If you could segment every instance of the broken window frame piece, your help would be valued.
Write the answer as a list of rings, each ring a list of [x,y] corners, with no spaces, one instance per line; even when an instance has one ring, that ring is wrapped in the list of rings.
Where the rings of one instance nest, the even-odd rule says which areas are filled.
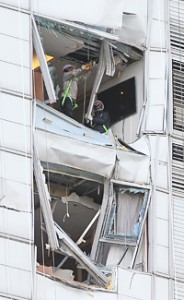
[[[106,242],[117,244],[130,245],[136,245],[138,240],[140,239],[140,235],[142,232],[142,228],[143,228],[147,213],[149,204],[149,194],[148,190],[146,190],[139,188],[122,187],[120,191],[126,192],[128,191],[134,193],[143,193],[144,195],[141,209],[138,216],[138,221],[135,225],[139,226],[138,227],[138,233],[136,234],[119,234],[113,233],[112,228],[113,224],[117,223],[116,222],[115,214],[116,208],[116,204],[115,193],[113,198],[111,198],[111,203],[109,203],[108,211],[106,220],[105,221],[105,225],[101,240],[101,241]]]
[[[85,236],[94,223],[96,221],[100,214],[100,209],[99,209],[91,221],[88,225],[87,227],[78,239],[76,243],[78,245],[79,245],[83,242],[86,242],[84,239]]]
[[[109,281],[109,280],[94,264],[80,249],[73,241],[62,229],[56,222],[54,222],[54,226],[56,231],[57,232],[60,245],[58,249],[62,254],[65,254],[74,258],[78,261],[80,265],[84,266],[84,267],[87,271],[98,283],[102,285],[106,285]]]
[[[51,198],[48,189],[47,185],[45,182],[45,176],[43,173],[43,168],[38,157],[38,151],[36,145],[35,136],[33,133],[33,161],[34,173],[37,186],[39,195],[40,203],[45,223],[49,241],[50,245],[53,250],[58,248],[59,246],[58,240],[56,234],[54,227],[53,219],[50,204]]]
[[[86,241],[84,239],[85,236],[94,223],[96,221],[100,214],[100,209],[99,209],[96,214],[88,225],[84,231],[78,239],[76,243],[77,246],[84,242],[85,243]],[[66,262],[69,257],[69,255],[66,255],[64,252],[65,256],[64,258],[55,269],[57,270],[62,267],[62,265]]]
[[[99,216],[95,234],[92,247],[91,254],[90,256],[92,260],[97,262],[100,254],[99,254],[101,250],[100,243],[100,239],[102,235],[104,223],[104,219],[106,218],[107,208],[108,210],[109,203],[113,197],[113,184],[109,181],[111,180],[106,179],[104,182],[104,190],[102,203],[101,208],[100,216]]]
[[[103,77],[106,69],[106,75],[111,76],[113,76],[115,72],[115,63],[112,52],[112,45],[107,42],[104,39],[101,43],[100,54],[99,60],[99,64],[95,80],[92,91],[88,107],[86,115],[85,119],[86,118],[87,120],[91,120],[92,116],[92,112],[94,101],[96,100],[98,91]]]
[[[142,221],[142,226],[141,226],[139,234],[136,245],[133,256],[132,261],[130,267],[131,268],[133,269],[135,265],[136,259],[136,257],[138,253],[141,243],[141,241],[143,237],[143,230],[144,230],[147,217],[149,207],[150,203],[152,190],[150,189],[151,190],[147,190],[148,195],[146,196],[148,197],[147,202],[145,209],[145,211]]]
[[[45,56],[42,45],[37,26],[33,16],[32,18],[32,22],[33,36],[33,42],[36,53],[39,61],[42,73],[43,78],[47,92],[49,98],[49,102],[51,103],[55,103],[56,101],[56,97],[54,89],[52,80],[50,74],[49,70]]]
[[[100,175],[94,174],[87,171],[85,171],[66,166],[53,163],[41,161],[43,167],[45,171],[60,173],[67,175],[76,177],[78,178],[82,178],[86,180],[89,180],[101,183],[103,184],[103,177]]]
[[[101,261],[103,254],[103,244],[106,243],[110,244],[125,245],[129,247],[128,243],[120,240],[121,239],[115,239],[103,237],[105,231],[107,231],[108,223],[108,219],[109,213],[111,209],[113,201],[113,181],[106,180],[104,184],[104,194],[102,203],[101,208],[101,213],[99,217],[95,235],[92,248],[91,255],[91,259],[99,263]],[[135,263],[138,252],[139,251],[142,239],[148,212],[149,204],[150,206],[151,193],[152,191],[150,186],[146,186],[142,187],[136,186],[137,190],[144,189],[144,197],[142,207],[144,207],[144,215],[143,215],[138,237],[136,239],[133,243],[130,243],[130,246],[135,246],[135,248],[132,259],[130,267],[134,268]],[[126,187],[135,189],[135,185],[131,184],[126,185],[119,182],[117,184]],[[122,261],[123,257],[122,257],[119,263]]]

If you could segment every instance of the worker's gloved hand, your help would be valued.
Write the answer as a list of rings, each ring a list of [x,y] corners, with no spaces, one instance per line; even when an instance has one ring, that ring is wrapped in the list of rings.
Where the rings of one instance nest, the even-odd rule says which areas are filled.
[[[82,65],[81,69],[82,67],[82,70],[91,70],[93,68],[88,64],[84,64],[86,65]]]
[[[82,64],[82,68],[81,66],[82,70],[91,70],[96,63],[92,61],[88,63],[83,65]]]
[[[85,117],[85,121],[87,125],[88,124],[92,123],[93,118],[92,115],[87,115],[86,113]]]

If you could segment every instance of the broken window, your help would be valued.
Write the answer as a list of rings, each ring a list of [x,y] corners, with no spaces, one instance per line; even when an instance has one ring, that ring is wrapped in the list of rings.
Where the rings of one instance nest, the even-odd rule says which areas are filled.
[[[114,139],[103,135],[98,137],[86,131],[84,126],[79,126],[77,122],[73,123],[63,121],[59,113],[50,113],[44,104],[37,106],[38,119],[36,125],[38,143],[40,148],[42,161],[40,161],[35,142],[34,157],[35,191],[35,239],[38,255],[38,263],[51,268],[52,276],[85,282],[91,276],[96,283],[104,286],[109,280],[107,275],[111,274],[115,266],[121,263],[133,268],[136,260],[136,266],[141,243],[146,243],[146,235],[142,234],[145,223],[148,205],[148,191],[135,188],[130,188],[116,184],[112,184],[109,179],[113,173],[117,154]],[[83,123],[86,115],[90,117],[94,100],[100,97],[110,115],[112,124],[136,112],[135,81],[134,77],[122,82],[118,81],[119,75],[125,68],[142,57],[142,53],[134,47],[121,43],[117,38],[106,31],[102,31],[76,23],[66,22],[60,23],[36,16],[33,22],[34,60],[39,62],[34,68],[34,94],[36,98],[57,109],[61,95],[61,85],[64,65],[70,63],[78,67],[87,62],[94,62],[94,66],[83,80],[79,83],[78,102],[78,108],[74,116],[75,120]],[[114,253],[114,247],[117,254],[117,259],[110,260]],[[74,158],[71,154],[75,154],[75,149],[79,151]],[[73,152],[68,152],[71,145]],[[126,213],[129,206],[130,211]]]
[[[88,273],[94,278],[96,282],[104,285],[109,281],[106,277],[91,261],[88,257],[90,253],[97,220],[99,215],[99,210],[103,195],[103,186],[102,182],[94,181],[65,174],[53,172],[51,168],[44,172],[40,161],[39,160],[36,146],[34,143],[34,164],[35,186],[35,243],[37,247],[37,255],[38,271],[42,271],[48,274],[61,279],[69,280],[86,281]]]
[[[100,263],[112,269],[115,265],[120,265],[125,267],[138,268],[141,270],[146,270],[148,266],[144,264],[148,254],[143,252],[147,246],[146,225],[147,213],[150,199],[150,195],[149,191],[141,188],[123,186],[115,184],[113,188],[111,185],[111,195],[105,208],[104,219],[102,229],[98,239],[98,245],[96,245],[94,258]]]
[[[89,117],[92,109],[92,104],[97,97],[104,103],[105,109],[110,115],[112,124],[117,122],[136,112],[135,78],[132,78],[120,84],[114,85],[111,80],[119,77],[119,74],[128,66],[142,58],[142,52],[134,47],[122,43],[118,41],[116,36],[111,35],[108,31],[102,31],[92,27],[87,28],[81,24],[66,22],[60,23],[47,19],[39,17],[35,17],[34,34],[34,44],[40,65],[35,69],[34,76],[35,87],[33,88],[38,92],[34,95],[44,101],[58,110],[60,104],[63,67],[66,64],[74,64],[77,68],[88,62],[93,62],[94,66],[84,77],[79,83],[78,98],[78,108],[74,113],[74,119],[84,124],[85,116]],[[40,75],[41,73],[43,78],[42,85],[43,83],[42,93],[40,87],[41,78]],[[49,73],[50,80],[47,79]]]
[[[125,188],[115,188],[113,200],[107,221],[107,225],[106,229],[104,233],[104,237],[109,238],[115,240],[122,240],[126,244],[136,241],[140,232],[142,222],[145,211],[148,198],[148,193],[141,189]]]

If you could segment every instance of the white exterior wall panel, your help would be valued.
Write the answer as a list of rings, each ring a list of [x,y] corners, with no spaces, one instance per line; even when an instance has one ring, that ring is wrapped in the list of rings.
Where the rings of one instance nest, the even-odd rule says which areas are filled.
[[[0,246],[1,252],[0,261],[0,265],[8,266],[10,267],[19,269],[31,272],[32,266],[32,256],[31,249],[29,245],[29,244],[22,243],[6,238],[1,238],[0,236]]]
[[[151,30],[151,46],[156,48],[157,47],[165,48],[166,46],[166,36],[165,34],[166,26],[165,22],[162,22],[157,20],[153,20]]]
[[[9,296],[9,298],[14,298],[20,297],[24,299],[31,299],[32,295],[32,290],[31,279],[32,273],[27,271],[22,270],[9,267],[0,265],[0,274],[2,274],[5,276],[1,276],[0,293]]]
[[[1,151],[0,154],[0,160],[1,188],[3,200],[6,208],[2,207],[0,209],[0,230],[1,234],[8,234],[12,236],[20,237],[26,239],[32,239],[32,231],[33,227],[32,220],[32,215],[31,213],[13,210],[16,203],[16,199],[20,196],[21,200],[19,199],[20,203],[24,201],[28,201],[31,197],[32,173],[32,169],[31,165],[32,163],[30,158],[19,155],[13,153]],[[24,189],[24,194],[20,194],[20,191],[15,194],[15,200],[11,200],[14,198],[14,194],[10,194],[10,190],[8,196],[10,205],[9,208],[6,201],[7,195],[8,187],[5,185],[9,183],[19,183],[15,188],[17,192],[18,185],[24,184],[23,191]],[[28,199],[23,199],[23,197],[28,190],[30,193]],[[22,204],[19,204],[20,209]],[[28,206],[30,208],[31,202]],[[23,205],[25,210],[25,203],[24,205]]]
[[[158,48],[162,48],[160,49],[166,48],[166,41],[167,35],[165,34],[166,32],[166,27],[167,23],[165,22],[166,16],[166,9],[167,9],[165,0],[155,0],[157,1],[152,1],[151,5],[152,5],[151,15],[153,19],[152,20],[151,27],[150,46],[153,47]]]
[[[48,300],[52,299],[59,300],[63,299],[88,300],[86,299],[101,300],[103,298],[107,300],[120,300],[119,296],[115,293],[110,291],[94,291],[89,289],[85,290],[81,288],[73,288],[61,282],[58,282],[54,280],[52,280],[45,276],[38,274],[36,276],[36,283],[37,287],[39,287],[37,290],[36,299],[43,300]]]
[[[155,182],[156,186],[167,190],[169,188],[168,175],[168,163],[160,161],[156,161],[158,162],[155,162]]]
[[[20,65],[20,66],[15,65],[0,61],[0,69],[4,71],[0,73],[0,79],[1,87],[4,89],[9,90],[12,92],[22,93],[28,96],[32,95],[31,94],[31,76],[30,72],[31,70]]]
[[[154,136],[149,136],[150,143],[152,151],[153,159],[154,160],[160,161],[164,163],[168,162],[169,157],[168,150],[168,137],[166,136],[152,135]]]
[[[30,158],[21,156],[22,155],[17,155],[12,153],[1,151],[0,154],[0,167],[2,171],[2,175],[1,176],[6,179],[30,185],[32,184],[32,165],[31,167],[32,162]]]
[[[152,224],[154,224],[153,231],[154,240],[153,257],[153,263],[154,261],[153,268],[155,273],[161,273],[166,275],[169,274],[169,253],[170,255],[169,248],[169,221],[168,217],[169,205],[169,195],[166,193],[159,191],[156,190],[153,194],[152,200],[154,209],[154,216],[155,216]],[[162,174],[156,173],[160,176],[162,176]]]
[[[0,235],[10,236],[13,238],[28,240],[32,240],[33,238],[33,225],[32,214],[27,212],[17,211],[10,209],[0,207]]]
[[[168,300],[173,299],[170,293],[169,286],[169,280],[165,278],[159,277],[154,276],[153,279],[153,299],[158,300]]]
[[[0,119],[1,119],[26,126],[31,126],[32,104],[31,101],[25,98],[22,98],[15,95],[12,95],[1,92],[0,95]]]
[[[22,183],[6,179],[3,179],[1,176],[0,181],[0,192],[1,206],[3,207],[10,208],[14,209],[18,211],[31,212],[32,206],[32,186],[25,183]]]
[[[148,113],[147,115],[145,129],[146,131],[157,132],[163,132],[164,130],[164,123],[165,109],[164,105],[150,105],[148,109]],[[155,122],[155,116],[157,116],[157,120]]]
[[[168,176],[168,162],[169,158],[168,149],[168,139],[167,137],[157,136],[150,136],[149,138],[151,147],[152,157],[152,178],[157,188],[161,188],[167,190],[168,190],[169,185]]]
[[[157,242],[158,244],[168,248],[169,243],[168,228],[168,221],[166,220],[161,219],[157,218],[156,227]]]
[[[1,3],[3,4],[12,6],[19,9],[29,9],[30,7],[30,1],[32,0],[18,0],[20,1],[14,0],[0,0],[0,5]]]
[[[153,19],[155,19],[161,21],[165,21],[165,13],[167,8],[166,1],[164,0],[156,0],[152,2],[153,7],[152,8],[152,15]]]
[[[155,191],[155,216],[159,219],[166,221],[170,220],[169,219],[169,194],[159,191]]]
[[[21,9],[29,9],[30,1],[22,0],[18,1],[12,0],[0,1],[1,6],[0,9],[0,42],[1,46],[0,53],[0,85],[1,89],[0,98],[0,129],[1,133],[0,140],[0,241],[0,295],[11,299],[32,299],[33,293],[33,281],[34,259],[32,256],[33,246],[33,227],[32,204],[32,150],[31,143],[32,125],[31,114],[32,108],[30,99],[32,95],[32,61],[31,57],[32,53],[30,23],[30,14],[22,13]]]
[[[151,51],[150,50],[149,57],[149,78],[160,79],[164,79],[165,77],[165,72],[166,58],[167,54],[163,52]]]
[[[170,257],[169,232],[170,229],[169,224],[169,195],[168,191],[169,187],[168,173],[169,175],[168,166],[169,155],[168,152],[168,137],[158,136],[149,136],[150,143],[152,154],[151,153],[152,161],[151,167],[152,169],[152,179],[154,183],[155,187],[152,198],[152,214],[151,216],[152,220],[150,229],[150,234],[153,235],[153,249],[152,247],[153,255],[152,260],[154,272],[159,274],[168,275],[170,271],[169,266]]]
[[[166,87],[167,81],[164,79],[157,79],[153,78],[149,80],[149,99],[151,104],[154,105],[164,105],[166,97]]]
[[[149,53],[148,63],[149,65],[148,76],[148,80],[146,77],[146,83],[152,90],[147,89],[146,94],[147,92],[147,111],[146,109],[144,128],[146,132],[150,132],[151,133],[155,132],[162,133],[165,131],[165,126],[166,108],[167,98],[166,75],[166,71],[167,53],[151,50]],[[160,87],[163,89],[159,92],[160,94],[157,99],[158,91]],[[152,95],[153,88],[156,90]],[[155,116],[158,118],[155,120]]]
[[[155,272],[161,273],[164,274],[169,274],[169,194],[159,191],[156,190],[153,195],[152,202],[153,200],[155,213],[154,224],[154,257],[154,265],[153,267]]]
[[[16,38],[23,40],[30,41],[30,19],[29,15],[26,14],[19,11],[16,11],[11,9],[3,8],[5,7],[0,7],[0,32],[1,34]],[[22,0],[22,2],[26,3],[25,0]],[[17,3],[19,1],[13,0]],[[6,2],[10,0],[8,0],[3,1]],[[2,2],[1,0],[0,3]]]
[[[30,154],[31,150],[31,129],[32,128],[6,121],[0,121],[0,128],[2,133],[1,138],[1,146],[6,148],[13,149],[17,151],[20,151]]]
[[[26,95],[31,95],[31,74],[30,51],[30,34],[29,30],[30,22],[30,16],[20,12],[0,7],[0,38],[1,42],[0,59],[0,69],[4,71],[0,73],[0,84],[2,89],[10,90],[18,93],[22,93]]]
[[[0,49],[0,53],[1,61],[18,65],[29,68],[30,66],[30,46],[29,41],[22,40],[16,37],[12,37],[2,34],[0,34],[1,45]],[[13,52],[12,50],[13,48]]]
[[[124,4],[124,1],[120,0],[116,0],[116,6],[113,0],[108,0],[108,2],[105,0],[98,1],[98,0],[89,1],[87,2],[83,0],[78,0],[77,5],[75,0],[64,0],[60,2],[56,0],[51,1],[47,1],[47,5],[45,5],[45,0],[32,0],[33,9],[34,13],[40,13],[48,17],[52,18],[52,17],[60,19],[75,21],[84,22],[84,23],[99,26],[103,26],[109,28],[119,28],[122,24],[122,16]],[[71,10],[71,7],[76,8]]]
[[[145,16],[146,18],[147,14],[147,0],[143,0],[141,3],[141,6],[139,2],[135,2],[134,0],[124,0],[124,10],[127,12],[141,16]]]
[[[145,300],[151,300],[151,275],[144,273],[140,273],[136,272],[136,273],[132,270],[126,270],[119,268],[118,269],[118,275],[117,273],[118,279],[118,293],[120,298],[117,299],[123,299],[122,300],[126,299]]]
[[[160,273],[167,275],[169,271],[169,256],[168,247],[163,246],[158,244],[156,244],[154,248],[154,266],[155,272]]]

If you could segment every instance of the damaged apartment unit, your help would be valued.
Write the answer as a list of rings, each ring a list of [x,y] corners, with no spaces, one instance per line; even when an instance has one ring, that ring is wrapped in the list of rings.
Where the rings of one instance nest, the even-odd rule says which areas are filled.
[[[142,0],[139,4],[129,0],[107,1],[91,1],[87,4],[82,0],[75,1],[13,0],[0,1],[0,38],[1,42],[0,59],[1,72],[0,79],[0,247],[0,299],[69,299],[102,299],[117,300],[121,299],[158,300],[184,300],[184,257],[183,250],[184,222],[183,181],[184,177],[183,112],[184,99],[183,92],[184,63],[183,46],[184,22],[183,18],[184,4],[182,0]],[[77,108],[72,119],[59,111],[62,90],[63,68],[67,63],[79,68],[88,63],[91,67],[78,81]],[[89,126],[93,116],[93,104],[96,99],[100,99],[109,115],[111,124],[108,131],[103,135]]]

